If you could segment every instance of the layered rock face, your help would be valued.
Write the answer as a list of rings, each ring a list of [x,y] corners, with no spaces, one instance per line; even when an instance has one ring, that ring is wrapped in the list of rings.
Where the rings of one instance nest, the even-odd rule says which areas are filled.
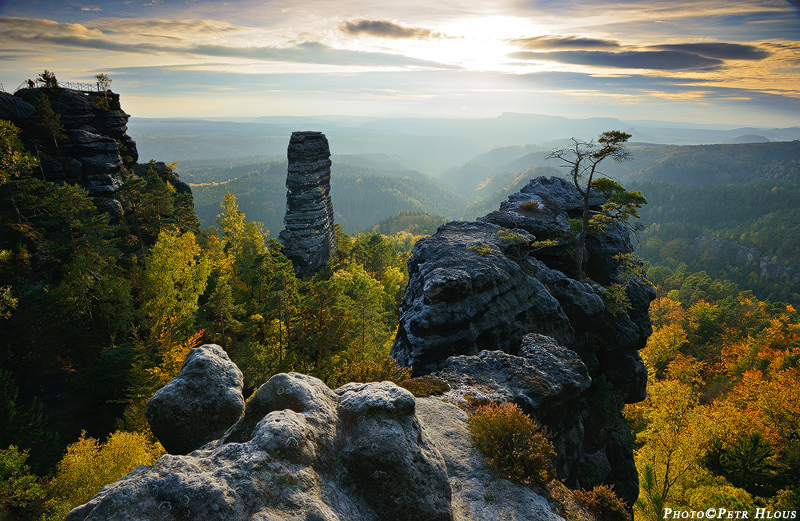
[[[50,90],[36,88],[20,90],[13,96],[0,92],[0,119],[7,119],[23,130],[23,138],[28,149],[41,159],[41,174],[47,181],[60,181],[83,186],[93,197],[106,197],[113,193],[122,183],[122,167],[131,167],[138,159],[136,144],[127,134],[127,122],[130,116],[121,109],[118,93],[88,93],[67,89]],[[38,126],[34,102],[43,93],[48,96],[53,111],[60,116],[66,138],[55,140]]]
[[[319,272],[326,264],[332,251],[336,248],[333,227],[333,209],[330,196],[330,151],[327,139],[321,132],[292,132],[288,148],[287,204],[284,220],[285,229],[280,232],[279,240],[284,246],[283,252],[292,262],[296,273],[300,276],[307,277]]]
[[[441,226],[435,235],[417,242],[409,262],[410,280],[402,302],[399,328],[391,354],[417,376],[442,370],[449,381],[454,381],[452,366],[455,354],[470,357],[469,365],[487,369],[486,360],[524,358],[523,337],[530,332],[548,336],[575,353],[575,363],[580,363],[595,382],[570,404],[572,420],[559,424],[558,416],[564,413],[563,405],[551,411],[524,398],[526,390],[512,393],[509,398],[553,429],[566,452],[559,466],[559,476],[572,486],[591,486],[591,482],[617,483],[617,489],[630,503],[637,497],[638,485],[627,428],[613,403],[614,392],[620,392],[627,403],[644,400],[647,371],[638,353],[652,332],[647,308],[656,295],[646,281],[625,277],[625,255],[633,251],[626,229],[620,224],[610,224],[602,234],[590,234],[586,244],[588,256],[584,262],[585,281],[576,280],[574,257],[576,234],[570,230],[569,220],[581,216],[582,201],[579,191],[562,178],[536,178],[502,204],[500,209],[474,222],[454,222]],[[623,310],[612,309],[603,299],[605,289],[614,284],[624,284],[629,305]],[[520,378],[516,386],[528,389],[538,387],[537,378]],[[589,202],[598,211],[604,200],[596,195]],[[596,414],[609,406],[614,409],[601,418]],[[522,369],[511,371],[522,375],[532,371]],[[481,350],[503,351],[489,356]],[[606,382],[612,383],[614,391],[608,390]],[[502,381],[507,376],[491,376]]]
[[[315,378],[295,373],[276,375],[259,388],[247,404],[244,414],[218,439],[187,455],[165,455],[151,467],[141,467],[105,488],[88,503],[70,512],[69,521],[95,519],[235,520],[374,521],[393,519],[404,521],[452,521],[451,492],[445,461],[416,415],[416,401],[411,393],[389,382],[347,385],[334,391]],[[201,355],[215,355],[216,345],[199,348]]]

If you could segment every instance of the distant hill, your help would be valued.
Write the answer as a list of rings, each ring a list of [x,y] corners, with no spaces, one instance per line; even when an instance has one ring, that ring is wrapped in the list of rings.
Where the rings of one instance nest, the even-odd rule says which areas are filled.
[[[459,218],[468,201],[439,180],[413,170],[387,156],[363,155],[333,155],[331,190],[335,219],[347,233],[356,233],[371,227],[383,219],[394,216],[404,210],[429,212],[450,220]],[[178,167],[179,175],[192,185],[196,211],[202,226],[214,225],[225,192],[229,191],[237,196],[239,206],[250,220],[261,221],[274,237],[283,227],[286,199],[286,161],[268,161],[266,157],[250,163],[228,165],[218,160],[185,162]],[[374,165],[387,167],[382,169]]]

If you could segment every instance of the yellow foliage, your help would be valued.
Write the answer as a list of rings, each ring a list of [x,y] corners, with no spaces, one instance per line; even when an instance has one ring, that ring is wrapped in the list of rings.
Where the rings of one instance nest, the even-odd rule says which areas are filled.
[[[78,441],[69,446],[65,455],[57,465],[56,474],[44,487],[48,498],[44,506],[47,513],[45,519],[50,520],[63,519],[70,510],[86,502],[104,486],[124,476],[140,465],[152,465],[163,453],[160,445],[151,443],[142,433],[118,431],[109,436],[108,440],[102,444],[94,438],[86,437],[84,431]]]
[[[668,365],[675,357],[678,353],[681,347],[685,345],[687,341],[687,333],[678,323],[666,323],[660,327],[656,328],[647,342],[647,345],[640,353],[644,361],[650,370],[654,371],[657,376],[661,375]]]
[[[667,324],[674,324],[685,325],[687,321],[686,313],[680,302],[666,297],[662,297],[655,300],[651,303],[649,311],[653,328],[661,327]]]

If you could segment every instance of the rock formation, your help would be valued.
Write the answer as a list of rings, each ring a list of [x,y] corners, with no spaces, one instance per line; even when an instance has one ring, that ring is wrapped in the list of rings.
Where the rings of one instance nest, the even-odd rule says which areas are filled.
[[[20,90],[13,96],[4,93],[0,95],[0,118],[9,120],[22,129],[24,140],[28,149],[41,160],[42,174],[47,181],[60,181],[82,186],[93,196],[108,196],[122,184],[122,167],[131,167],[138,159],[136,144],[127,134],[127,122],[130,116],[121,110],[118,93],[89,93],[67,89],[48,89],[36,88]],[[64,129],[64,138],[54,143],[52,136],[46,134],[38,127],[36,111],[34,105],[41,94],[47,96],[54,113],[59,115]]]
[[[314,377],[291,373],[275,375],[248,402],[244,414],[221,438],[187,455],[165,455],[150,467],[140,467],[104,489],[88,503],[70,512],[69,521],[95,519],[235,520],[376,521],[391,519],[402,521],[452,521],[451,492],[445,461],[415,414],[416,402],[411,393],[389,382],[347,385],[334,392]]]
[[[466,413],[456,405],[471,406],[485,401],[514,402],[553,432],[558,476],[569,486],[585,488],[612,483],[630,504],[638,495],[638,477],[633,461],[630,433],[620,413],[620,392],[628,402],[643,398],[646,372],[637,352],[650,333],[648,306],[655,294],[645,281],[621,276],[622,259],[616,255],[632,251],[625,229],[614,225],[588,242],[587,281],[572,279],[570,218],[580,210],[573,186],[560,179],[538,178],[480,222],[444,224],[435,235],[418,243],[409,262],[411,279],[403,303],[400,328],[393,349],[398,359],[438,382],[445,391],[439,397],[419,398],[390,382],[348,384],[333,391],[314,377],[293,373],[275,375],[249,399],[240,418],[231,413],[211,428],[203,423],[219,403],[184,423],[202,431],[190,447],[174,451],[190,450],[229,426],[219,437],[185,455],[166,455],[150,467],[141,467],[101,491],[92,500],[68,514],[67,521],[116,518],[137,519],[375,521],[384,519],[462,521],[508,519],[563,521],[547,500],[530,489],[495,477],[470,439]],[[241,380],[215,346],[205,346],[189,357],[180,376],[156,394],[165,411],[175,402],[175,418],[182,408],[202,408],[216,398],[199,398],[201,403],[184,403],[184,396],[193,394],[192,380],[205,374],[234,396]],[[629,305],[615,310],[603,299],[603,288],[624,282]],[[568,518],[592,519],[588,515],[565,512]],[[169,429],[152,427],[158,436],[169,436]]]
[[[35,88],[18,90],[13,96],[0,91],[0,119],[8,120],[21,129],[23,142],[32,155],[41,161],[33,173],[48,181],[76,184],[84,188],[93,197],[98,208],[110,214],[112,218],[120,218],[124,212],[120,202],[112,197],[130,170],[142,177],[151,166],[180,193],[191,193],[190,187],[162,163],[140,165],[135,141],[127,133],[128,115],[121,108],[119,95],[112,92],[88,92],[62,88],[56,89]],[[41,94],[46,97],[63,128],[63,135],[54,141],[53,137],[41,128],[35,106]]]
[[[633,251],[626,229],[619,222],[608,225],[604,233],[587,236],[586,281],[574,280],[575,233],[571,232],[569,220],[580,215],[583,200],[575,187],[562,178],[536,178],[501,205],[500,209],[474,222],[454,222],[441,226],[435,235],[417,242],[409,262],[409,282],[401,305],[399,329],[391,353],[403,365],[411,367],[416,376],[434,373],[454,381],[454,360],[464,367],[486,367],[487,361],[511,360],[502,354],[480,353],[487,349],[525,358],[522,340],[527,333],[547,335],[577,354],[574,362],[582,364],[595,383],[573,402],[575,422],[558,425],[562,408],[549,411],[524,397],[539,385],[536,378],[521,378],[514,385],[524,390],[511,393],[510,398],[555,431],[561,445],[569,452],[559,464],[559,476],[572,486],[585,486],[591,482],[617,483],[619,492],[631,503],[637,497],[638,483],[626,426],[616,410],[603,420],[604,428],[588,429],[586,423],[599,421],[594,417],[600,402],[613,400],[601,382],[610,382],[629,404],[645,398],[647,371],[638,353],[652,332],[647,308],[656,294],[645,280],[626,277],[624,255]],[[624,310],[610,307],[603,298],[609,286],[622,283],[628,303]],[[590,205],[598,211],[604,200],[598,195],[591,198]],[[458,354],[473,358],[471,362],[450,358]],[[513,374],[533,374],[529,369],[514,369]],[[497,380],[508,380],[508,376],[493,376]],[[516,366],[525,367],[524,361],[516,361]],[[495,375],[509,371],[491,371]]]
[[[319,272],[326,265],[331,253],[336,248],[333,227],[333,210],[330,195],[330,152],[327,138],[320,132],[305,131],[307,132],[293,132],[288,146],[287,205],[284,220],[285,229],[280,232],[279,239],[284,247],[283,252],[293,263],[295,271],[299,276],[307,277]]]
[[[178,376],[154,394],[147,404],[146,417],[155,435],[169,454],[186,454],[220,437],[244,412],[244,399],[242,395],[243,381],[242,373],[219,345],[208,344],[192,349],[186,357]]]

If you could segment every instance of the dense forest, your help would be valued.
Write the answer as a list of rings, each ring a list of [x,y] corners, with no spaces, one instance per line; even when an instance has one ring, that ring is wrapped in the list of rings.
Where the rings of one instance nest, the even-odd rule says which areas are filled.
[[[229,160],[185,161],[176,167],[195,195],[179,194],[154,163],[142,177],[129,172],[116,197],[127,213],[115,222],[81,188],[39,180],[35,173],[36,160],[22,148],[16,128],[2,121],[3,158],[0,179],[0,417],[7,418],[0,426],[0,499],[5,510],[22,519],[57,520],[109,483],[141,464],[150,464],[163,453],[144,420],[144,406],[150,395],[176,375],[188,350],[202,343],[219,343],[244,373],[246,395],[276,372],[297,371],[317,376],[333,387],[351,381],[409,378],[388,355],[398,319],[398,306],[408,278],[406,262],[414,242],[449,219],[483,216],[536,175],[563,175],[563,170],[526,161],[544,154],[536,147],[509,147],[488,153],[437,178],[426,175],[402,158],[375,154],[334,154],[332,184],[338,251],[325,271],[310,279],[298,279],[274,237],[283,225],[286,162],[277,156],[255,156]],[[775,275],[769,266],[799,267],[797,143],[700,147],[630,147],[643,153],[613,174],[646,196],[637,248],[659,297],[651,307],[654,332],[642,354],[649,370],[648,399],[624,408],[634,439],[642,493],[635,507],[636,519],[661,519],[665,507],[701,510],[722,505],[755,514],[757,509],[794,510],[800,509],[800,395],[796,386],[800,356],[800,293],[785,270]],[[725,239],[725,243],[698,242],[698,237]],[[742,247],[758,257],[736,256]]]

